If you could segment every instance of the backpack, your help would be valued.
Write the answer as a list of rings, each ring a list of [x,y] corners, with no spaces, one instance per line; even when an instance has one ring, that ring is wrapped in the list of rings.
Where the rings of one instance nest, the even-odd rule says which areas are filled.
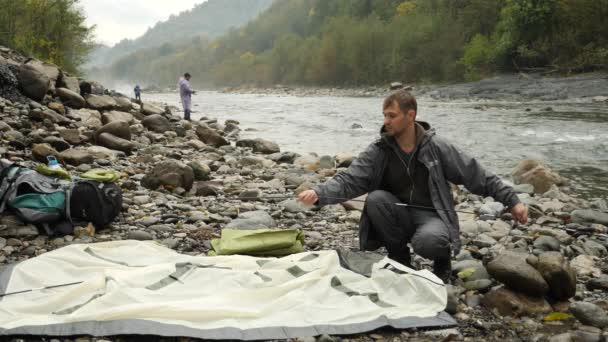
[[[57,233],[68,234],[72,232],[75,222],[82,223],[91,222],[98,229],[103,228],[119,215],[122,208],[122,192],[119,186],[113,183],[104,183],[91,180],[79,180],[70,181],[49,177],[19,165],[2,162],[0,166],[0,213],[7,209],[11,211],[25,222],[33,224],[45,231],[49,236]]]
[[[40,174],[33,170],[21,166],[17,164],[8,164],[4,162],[0,164],[0,213],[8,209],[11,211],[24,222],[33,224],[42,229],[50,236],[53,232],[52,225],[64,219],[65,199],[66,197],[65,190],[69,182]]]
[[[119,214],[122,209],[122,192],[119,186],[114,183],[106,182],[100,182],[92,180],[79,179],[72,184],[66,195],[66,217],[72,222],[91,222],[97,229],[101,229],[114,220]]]

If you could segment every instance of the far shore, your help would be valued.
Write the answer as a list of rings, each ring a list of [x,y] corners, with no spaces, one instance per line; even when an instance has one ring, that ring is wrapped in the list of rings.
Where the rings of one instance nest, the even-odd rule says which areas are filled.
[[[439,100],[465,100],[476,101],[480,100],[501,101],[566,101],[608,103],[608,72],[594,72],[572,76],[552,77],[547,77],[537,74],[504,74],[474,82],[447,84],[410,84],[406,82],[401,82],[404,87],[410,87],[416,96],[427,96]],[[202,91],[215,91],[232,94],[256,94],[286,96],[324,96],[347,97],[384,97],[390,92],[390,85],[348,86],[337,86],[333,87],[290,85],[258,86],[245,84],[231,87],[215,87],[207,86],[197,87]],[[152,87],[152,89],[143,89],[147,93],[164,93],[176,91],[171,88]]]

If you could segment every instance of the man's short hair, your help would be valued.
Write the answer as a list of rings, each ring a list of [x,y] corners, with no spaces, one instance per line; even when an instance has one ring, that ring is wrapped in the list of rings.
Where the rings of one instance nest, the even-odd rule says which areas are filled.
[[[185,73],[184,76],[185,78],[189,78],[192,76],[188,73]]]
[[[414,96],[409,93],[408,91],[401,89],[391,93],[388,97],[385,98],[383,105],[383,110],[389,107],[395,102],[397,103],[401,111],[405,113],[412,108],[417,114],[417,102]]]

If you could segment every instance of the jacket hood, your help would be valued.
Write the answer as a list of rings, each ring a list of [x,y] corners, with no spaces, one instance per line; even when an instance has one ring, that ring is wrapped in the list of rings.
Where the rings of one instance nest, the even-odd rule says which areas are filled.
[[[418,147],[422,145],[428,141],[434,134],[435,136],[435,131],[428,122],[422,121],[415,121],[416,127],[416,146]],[[383,125],[380,130],[381,140],[389,144],[396,144],[394,137],[388,135],[386,132],[385,126]]]

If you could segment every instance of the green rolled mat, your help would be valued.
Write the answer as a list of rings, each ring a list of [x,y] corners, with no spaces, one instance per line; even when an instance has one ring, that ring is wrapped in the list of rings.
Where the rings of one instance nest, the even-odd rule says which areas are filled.
[[[223,229],[221,238],[212,240],[211,244],[213,248],[207,255],[231,255],[235,254],[257,256],[282,256],[299,253],[304,251],[304,233],[299,229],[287,229],[283,230],[267,229],[245,230]]]

